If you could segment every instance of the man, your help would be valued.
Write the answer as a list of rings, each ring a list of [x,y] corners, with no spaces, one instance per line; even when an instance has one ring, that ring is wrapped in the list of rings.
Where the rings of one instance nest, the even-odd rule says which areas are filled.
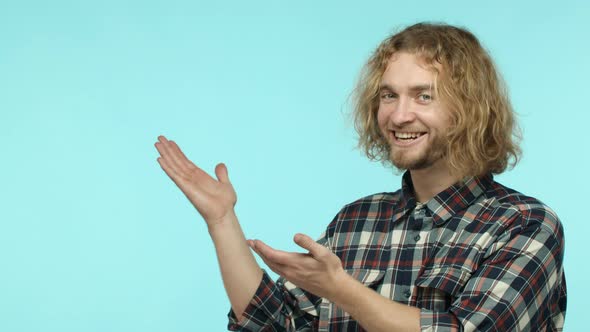
[[[564,247],[563,230],[557,215],[541,202],[495,182],[492,175],[502,173],[512,161],[516,164],[520,151],[513,138],[517,135],[511,106],[492,61],[474,36],[466,30],[442,24],[415,24],[383,41],[369,60],[358,85],[355,118],[361,146],[369,158],[388,162],[404,172],[401,190],[367,196],[345,206],[328,226],[323,236],[316,242],[306,235],[297,234],[293,240],[309,254],[285,252],[271,248],[259,240],[245,240],[234,211],[236,196],[223,163],[216,166],[217,181],[189,161],[174,142],[161,136],[156,146],[161,155],[157,161],[193,204],[205,220],[216,249],[224,284],[232,306],[229,329],[251,331],[439,331],[455,330],[476,331],[560,331],[563,327],[566,305],[566,288],[562,264]],[[274,283],[258,265],[249,249],[253,249],[280,278]]]

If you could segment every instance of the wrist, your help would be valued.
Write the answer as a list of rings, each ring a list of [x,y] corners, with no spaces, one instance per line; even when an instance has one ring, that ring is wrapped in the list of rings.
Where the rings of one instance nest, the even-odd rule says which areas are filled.
[[[223,232],[229,228],[237,224],[237,217],[233,208],[225,213],[221,218],[205,220],[208,227],[208,232],[212,235],[215,233]]]
[[[343,303],[347,301],[344,297],[345,297],[347,292],[342,290],[350,290],[355,280],[352,276],[347,273],[343,268],[333,278],[329,292],[326,297],[327,299],[336,304]]]

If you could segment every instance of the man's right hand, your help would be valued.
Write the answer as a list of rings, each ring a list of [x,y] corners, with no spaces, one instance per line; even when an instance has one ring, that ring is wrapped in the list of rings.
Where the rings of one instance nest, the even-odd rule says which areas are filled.
[[[161,156],[157,160],[165,172],[180,189],[202,216],[210,227],[221,223],[228,215],[232,213],[237,200],[237,196],[233,187],[229,180],[227,168],[224,164],[218,164],[215,169],[217,181],[189,160],[174,141],[169,141],[163,136],[159,136],[158,141],[155,146]]]

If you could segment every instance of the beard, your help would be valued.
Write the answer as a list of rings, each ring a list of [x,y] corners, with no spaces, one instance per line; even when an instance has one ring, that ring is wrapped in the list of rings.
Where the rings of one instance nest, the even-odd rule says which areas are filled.
[[[410,149],[402,149],[395,147],[392,149],[390,144],[389,151],[389,159],[395,167],[401,170],[419,170],[427,168],[433,165],[440,160],[446,155],[446,147],[447,143],[445,139],[439,135],[435,135],[430,143],[426,142],[428,145],[420,151],[414,151]]]

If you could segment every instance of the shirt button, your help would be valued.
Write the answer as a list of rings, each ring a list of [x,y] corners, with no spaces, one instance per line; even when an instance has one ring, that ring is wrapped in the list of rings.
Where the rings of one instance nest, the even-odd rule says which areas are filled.
[[[414,239],[416,242],[420,240],[421,239],[420,235],[416,235],[414,238]]]
[[[411,294],[410,290],[406,290],[404,291],[404,295],[406,298],[410,298]]]

